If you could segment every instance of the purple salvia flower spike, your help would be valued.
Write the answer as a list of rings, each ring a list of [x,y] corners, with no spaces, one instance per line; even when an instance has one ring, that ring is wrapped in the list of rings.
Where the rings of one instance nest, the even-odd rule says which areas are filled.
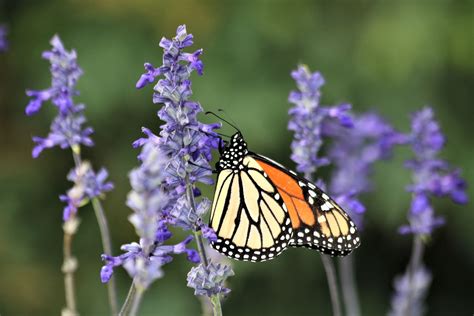
[[[336,118],[342,125],[351,127],[351,117],[347,114],[350,109],[350,105],[346,104],[340,106],[326,107],[320,105],[320,98],[321,94],[320,89],[324,83],[324,79],[319,72],[311,73],[307,66],[300,65],[297,70],[293,71],[291,75],[295,80],[299,90],[291,91],[288,100],[295,105],[289,111],[291,118],[287,127],[294,132],[294,139],[291,145],[292,151],[291,159],[297,164],[297,170],[305,174],[308,179],[316,170],[319,167],[329,164],[329,160],[325,157],[320,157],[318,154],[323,141],[323,132],[322,127],[324,122]]]
[[[45,138],[39,137],[32,137],[35,144],[32,154],[35,159],[44,149],[58,146],[63,149],[70,148],[81,145],[88,146],[93,146],[93,142],[90,136],[93,132],[92,128],[82,126],[87,122],[83,113],[85,106],[82,104],[75,105],[73,99],[78,93],[75,87],[77,81],[82,74],[82,70],[77,63],[77,55],[74,50],[70,51],[66,50],[58,36],[56,34],[51,41],[52,49],[43,53],[43,58],[47,59],[51,64],[50,70],[52,75],[51,87],[40,91],[27,90],[26,93],[31,99],[25,110],[27,115],[32,115],[37,113],[41,108],[44,102],[50,101],[57,107],[58,111],[56,118],[52,122],[49,135]]]
[[[182,51],[192,44],[192,35],[186,33],[186,26],[179,26],[176,35],[172,40],[164,38],[159,42],[163,50],[163,65],[156,67],[149,63],[145,64],[145,72],[139,79],[135,87],[142,88],[159,78],[154,88],[153,102],[163,104],[157,114],[165,124],[161,126],[160,134],[156,135],[146,128],[142,129],[146,136],[134,142],[133,147],[141,147],[141,152],[138,157],[142,164],[130,173],[130,181],[133,189],[128,196],[127,204],[134,212],[129,218],[140,238],[140,242],[122,246],[125,253],[117,257],[103,256],[105,264],[101,271],[101,281],[106,282],[116,266],[123,266],[140,287],[146,288],[156,279],[163,275],[161,267],[172,260],[172,255],[184,253],[193,264],[202,261],[197,251],[187,248],[192,236],[175,245],[163,244],[172,236],[166,225],[175,225],[187,230],[202,230],[204,236],[214,239],[216,235],[202,221],[201,216],[206,213],[210,205],[209,200],[201,200],[196,207],[191,204],[186,195],[188,182],[192,185],[199,182],[210,184],[209,162],[212,158],[211,151],[218,147],[217,135],[214,131],[220,124],[203,124],[197,120],[197,115],[203,110],[199,104],[190,100],[192,94],[190,76],[193,70],[202,73],[203,65],[199,59],[202,49],[190,54]],[[199,192],[194,187],[192,191]]]
[[[448,196],[455,202],[461,204],[465,204],[468,200],[466,192],[466,182],[461,178],[459,169],[454,169],[445,161],[438,158],[439,153],[443,147],[445,142],[445,138],[441,131],[438,123],[434,118],[433,109],[426,107],[412,115],[411,123],[412,131],[407,137],[410,145],[414,154],[414,158],[406,163],[406,167],[413,171],[413,183],[407,188],[413,195],[410,211],[408,216],[410,225],[405,225],[400,228],[400,233],[429,234],[437,227],[444,223],[442,217],[436,216],[431,205],[431,197],[435,196],[437,197]]]

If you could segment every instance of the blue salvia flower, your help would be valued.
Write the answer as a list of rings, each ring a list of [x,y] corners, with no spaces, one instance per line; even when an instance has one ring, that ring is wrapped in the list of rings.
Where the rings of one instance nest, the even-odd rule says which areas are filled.
[[[163,172],[168,193],[173,200],[175,207],[169,211],[173,224],[188,229],[205,226],[200,219],[210,206],[209,200],[204,199],[194,208],[186,200],[185,191],[188,184],[193,187],[194,195],[200,194],[193,186],[199,182],[206,184],[212,184],[209,162],[212,158],[211,151],[217,148],[219,140],[213,129],[219,128],[221,124],[204,124],[198,121],[197,116],[202,111],[202,107],[196,102],[189,100],[192,94],[190,76],[195,69],[201,75],[203,70],[203,65],[199,58],[202,53],[202,48],[192,53],[187,53],[182,50],[193,44],[193,36],[187,33],[184,25],[178,27],[176,35],[172,40],[164,38],[159,42],[164,51],[162,66],[155,68],[149,64],[145,64],[146,73],[141,76],[137,83],[137,87],[140,88],[155,81],[157,76],[161,77],[154,87],[153,103],[164,104],[158,112],[158,117],[166,123],[161,126],[161,133],[154,139],[168,160]]]
[[[63,216],[63,220],[66,221],[73,215],[77,213],[78,208],[83,205],[87,204],[90,199],[101,196],[106,192],[112,190],[114,186],[111,182],[106,182],[109,173],[103,168],[96,174],[88,162],[82,162],[82,164],[70,171],[67,178],[75,184],[70,190],[68,190],[66,195],[61,195],[60,200],[67,203],[67,205],[64,209]]]
[[[225,295],[229,293],[231,289],[226,288],[224,284],[225,280],[229,277],[234,275],[234,274],[230,266],[221,264],[216,264],[211,262],[207,267],[200,265],[192,268],[187,277],[188,286],[194,288],[195,292],[195,295],[199,295],[211,297],[218,294],[222,294]]]
[[[359,195],[372,189],[372,185],[370,179],[373,169],[374,164],[378,161],[387,159],[391,157],[394,145],[404,143],[405,139],[402,135],[396,132],[391,125],[386,122],[378,115],[374,113],[368,113],[358,116],[353,116],[353,128],[349,129],[342,127],[338,124],[330,122],[324,126],[323,130],[324,134],[332,137],[332,143],[329,149],[328,156],[335,167],[329,185],[329,192],[334,196],[336,201],[348,212],[350,216],[356,223],[361,228],[363,215],[365,211],[365,206],[359,201]]]
[[[85,107],[82,103],[78,105],[74,104],[73,97],[79,93],[75,88],[76,83],[78,79],[82,74],[82,70],[77,63],[77,56],[75,51],[66,51],[58,35],[54,36],[50,43],[52,47],[51,51],[45,51],[42,56],[51,63],[50,69],[52,76],[52,82],[51,87],[40,91],[31,90],[27,90],[27,94],[31,99],[26,108],[26,114],[30,116],[37,113],[41,108],[43,103],[50,100],[58,109],[58,113],[56,117],[52,122],[49,135],[45,138],[39,137],[33,137],[33,140],[36,144],[32,153],[33,157],[37,158],[44,149],[58,146],[63,149],[68,148],[74,148],[80,145],[92,146],[93,142],[90,136],[93,132],[92,128],[83,126],[86,121],[83,112]]]
[[[187,33],[185,26],[179,26],[175,37],[171,40],[164,38],[159,42],[164,51],[162,66],[156,68],[149,63],[145,64],[146,73],[141,76],[135,87],[141,88],[161,77],[154,87],[153,103],[163,104],[157,115],[164,123],[158,136],[145,128],[143,130],[147,137],[138,139],[134,144],[135,147],[142,146],[142,151],[139,158],[143,164],[130,174],[133,191],[128,196],[128,205],[135,211],[130,219],[140,237],[140,243],[126,245],[122,248],[126,253],[118,257],[103,256],[107,263],[101,270],[102,281],[106,281],[111,274],[114,266],[123,265],[132,276],[145,287],[162,275],[161,266],[170,261],[170,254],[186,252],[190,261],[197,263],[200,259],[196,252],[184,246],[191,241],[191,236],[178,246],[168,246],[163,243],[172,236],[165,225],[178,226],[186,230],[201,230],[205,238],[215,239],[215,233],[203,223],[202,216],[210,208],[210,201],[204,198],[194,204],[194,197],[199,196],[199,191],[194,185],[199,182],[206,184],[212,183],[209,162],[212,158],[211,152],[218,146],[219,139],[213,130],[221,124],[203,124],[197,120],[197,115],[203,110],[199,104],[190,100],[192,94],[190,76],[194,70],[202,75],[203,65],[199,59],[202,49],[190,54],[182,51],[193,44],[192,35]],[[187,194],[190,190],[192,195],[192,202]]]
[[[465,181],[461,178],[459,169],[453,168],[445,161],[438,158],[438,154],[443,147],[445,142],[444,136],[441,132],[439,125],[434,118],[433,109],[426,107],[413,115],[411,125],[412,129],[411,133],[408,137],[408,141],[412,148],[414,154],[414,158],[406,163],[406,167],[413,171],[413,183],[407,188],[409,192],[412,192],[412,200],[410,210],[408,217],[409,221],[409,225],[400,226],[400,233],[429,234],[437,227],[444,223],[444,218],[435,215],[430,200],[432,196],[438,197],[445,196],[449,196],[455,203],[462,204],[467,203],[466,185]]]
[[[9,46],[8,44],[7,37],[8,31],[6,26],[4,25],[0,25],[0,54],[1,52],[5,52],[7,51]]]
[[[76,105],[72,98],[79,94],[75,87],[78,79],[82,75],[82,71],[77,62],[77,53],[73,50],[67,51],[57,35],[51,39],[52,50],[43,52],[42,56],[51,63],[50,69],[52,77],[51,87],[40,91],[27,90],[27,95],[32,98],[26,108],[26,115],[36,114],[41,108],[44,102],[51,101],[58,111],[57,115],[52,122],[49,135],[45,138],[35,136],[33,139],[36,144],[32,152],[32,157],[37,158],[44,149],[58,146],[63,149],[71,148],[73,152],[78,153],[80,145],[92,146],[94,141],[89,137],[93,131],[90,127],[83,128],[86,119],[83,113],[85,106],[81,104]],[[113,184],[106,181],[109,173],[103,168],[96,174],[89,163],[84,162],[69,172],[68,179],[75,184],[65,195],[60,196],[61,200],[67,203],[63,215],[64,222],[68,220],[72,215],[77,213],[77,209],[93,198],[100,196],[104,193],[113,189]]]
[[[409,311],[409,315],[414,316],[420,316],[424,314],[425,309],[423,303],[428,291],[432,278],[431,273],[425,268],[422,266],[413,272],[413,276],[411,277],[408,271],[403,275],[396,278],[395,277],[394,286],[396,293],[392,298],[391,305],[391,311],[387,314],[390,316],[402,316],[407,315],[407,311]]]
[[[323,123],[329,119],[336,119],[343,126],[351,128],[353,124],[348,112],[352,106],[345,104],[329,107],[320,105],[320,98],[321,94],[320,89],[324,83],[324,79],[319,72],[311,73],[307,66],[300,65],[297,70],[293,71],[291,75],[295,79],[298,89],[290,93],[289,98],[289,102],[295,104],[289,111],[291,118],[288,125],[289,130],[294,131],[294,139],[291,145],[292,151],[291,159],[297,164],[297,170],[305,174],[307,177],[315,172],[318,167],[329,164],[329,160],[325,157],[320,157],[318,153],[323,142]]]

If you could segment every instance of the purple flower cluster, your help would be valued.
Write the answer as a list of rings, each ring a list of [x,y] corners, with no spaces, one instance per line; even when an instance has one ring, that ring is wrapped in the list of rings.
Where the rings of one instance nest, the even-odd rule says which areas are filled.
[[[210,263],[207,267],[200,265],[192,268],[187,277],[188,286],[195,289],[195,295],[199,295],[211,297],[215,295],[221,294],[225,295],[229,293],[230,289],[226,288],[224,284],[225,280],[229,277],[235,275],[230,266],[219,264]]]
[[[50,100],[58,109],[58,113],[52,122],[49,135],[45,138],[32,137],[36,145],[31,153],[35,159],[44,149],[58,146],[64,149],[71,148],[75,155],[79,157],[80,145],[92,146],[94,141],[89,137],[93,131],[90,127],[85,128],[81,126],[87,121],[83,113],[85,108],[84,104],[74,105],[73,97],[79,94],[75,87],[78,79],[83,73],[77,62],[77,55],[75,51],[67,51],[59,38],[56,34],[51,40],[52,50],[43,52],[42,56],[51,62],[52,87],[39,91],[27,90],[27,95],[32,98],[26,108],[26,114],[30,116],[37,113],[45,102]],[[100,196],[104,193],[113,189],[113,184],[106,181],[109,173],[103,168],[96,174],[88,162],[77,162],[76,166],[69,174],[67,178],[75,184],[65,195],[60,195],[60,200],[67,203],[63,213],[63,220],[67,221],[72,215],[76,214],[79,207],[86,204],[91,199]]]
[[[329,149],[328,156],[335,167],[331,179],[329,186],[329,192],[334,196],[336,200],[349,214],[356,223],[358,227],[361,227],[363,214],[365,211],[365,206],[359,201],[358,196],[362,193],[372,190],[371,185],[370,177],[372,173],[374,163],[380,160],[384,160],[391,157],[394,145],[404,143],[404,137],[398,133],[386,122],[378,115],[374,113],[368,113],[362,115],[353,117],[353,128],[349,129],[340,126],[331,122],[325,125],[323,129],[327,135],[331,137],[332,143]]]
[[[406,162],[406,167],[413,171],[413,183],[408,187],[408,191],[412,192],[413,196],[409,216],[409,225],[405,225],[399,228],[401,233],[430,234],[433,229],[443,224],[445,220],[441,217],[435,216],[430,200],[432,196],[438,197],[449,196],[456,203],[463,204],[467,203],[466,185],[465,181],[461,178],[459,169],[454,169],[445,161],[437,157],[445,143],[445,139],[440,129],[439,124],[435,121],[433,112],[431,108],[427,107],[413,114],[411,125],[412,130],[408,138],[408,142],[411,146],[414,154],[414,158]]]
[[[109,173],[103,168],[96,174],[88,162],[82,162],[82,164],[70,171],[67,178],[75,184],[70,190],[68,190],[66,195],[61,195],[60,200],[67,203],[67,205],[64,209],[63,216],[63,220],[67,221],[72,215],[76,214],[79,207],[86,204],[90,199],[102,196],[104,193],[112,190],[114,186],[111,182],[106,182]]]
[[[58,35],[54,36],[51,41],[52,49],[43,53],[43,58],[48,60],[51,64],[50,70],[52,75],[52,82],[51,87],[40,91],[31,90],[27,90],[27,94],[31,99],[26,108],[26,114],[30,116],[37,113],[41,108],[43,103],[50,100],[57,107],[58,111],[56,118],[52,122],[49,135],[45,138],[39,137],[33,137],[33,140],[36,144],[32,153],[33,157],[37,158],[44,149],[58,146],[63,149],[68,148],[74,148],[81,145],[92,146],[93,142],[90,136],[93,132],[92,128],[88,127],[84,128],[83,125],[86,121],[83,113],[85,106],[82,104],[74,105],[73,97],[79,93],[75,88],[76,83],[78,79],[82,74],[82,70],[77,63],[77,56],[75,51],[66,51]]]
[[[322,144],[323,131],[322,127],[324,122],[330,119],[335,119],[343,126],[348,127],[352,127],[353,123],[348,113],[351,107],[348,103],[337,106],[327,107],[320,105],[320,88],[324,83],[324,79],[319,72],[311,73],[307,66],[300,65],[297,70],[293,71],[291,75],[297,83],[298,90],[290,93],[289,98],[289,102],[295,104],[289,111],[291,118],[287,127],[294,132],[294,139],[291,145],[292,151],[292,159],[297,165],[297,170],[304,173],[307,177],[316,171],[318,167],[329,164],[329,160],[325,157],[319,157],[318,153]]]
[[[423,315],[425,309],[423,303],[428,291],[432,278],[431,273],[425,268],[422,266],[413,271],[413,275],[411,278],[408,270],[404,275],[395,278],[394,285],[396,293],[392,298],[391,307],[391,311],[387,314],[390,316],[417,315]]]
[[[0,25],[0,54],[1,52],[5,52],[7,51],[9,46],[8,44],[7,37],[8,31],[6,26],[4,25]]]
[[[159,42],[164,51],[162,65],[157,68],[148,63],[145,64],[146,73],[141,76],[137,83],[137,88],[141,88],[155,81],[157,77],[161,77],[154,88],[153,102],[163,104],[157,115],[164,123],[158,136],[148,129],[142,128],[146,136],[137,140],[133,146],[142,148],[140,155],[141,166],[131,172],[130,177],[133,190],[129,194],[127,202],[134,212],[129,218],[140,237],[140,242],[121,247],[127,253],[115,258],[105,255],[106,264],[101,271],[102,280],[107,281],[114,267],[121,265],[145,288],[155,279],[161,276],[161,266],[171,260],[169,255],[186,252],[191,262],[200,262],[200,258],[194,250],[186,249],[185,245],[190,242],[191,236],[176,246],[168,246],[163,243],[172,236],[166,225],[172,225],[195,231],[201,230],[204,236],[210,239],[215,238],[215,233],[203,223],[202,216],[210,208],[210,201],[204,198],[199,201],[194,200],[201,192],[194,186],[199,182],[206,184],[212,184],[209,162],[212,158],[211,152],[218,146],[219,139],[213,130],[221,124],[203,124],[197,120],[197,115],[204,110],[199,104],[190,100],[192,94],[190,76],[194,70],[202,75],[203,65],[199,58],[202,53],[201,49],[193,53],[187,53],[182,51],[193,44],[193,35],[187,34],[185,26],[179,26],[175,37],[171,40],[164,38]]]
[[[143,239],[140,240],[140,243],[133,242],[122,246],[121,249],[125,253],[119,256],[113,257],[105,254],[101,257],[106,263],[101,270],[101,280],[104,284],[109,281],[113,273],[113,269],[118,266],[123,266],[126,271],[135,279],[136,284],[138,284],[145,289],[155,280],[163,276],[162,266],[172,261],[173,259],[172,255],[185,253],[190,261],[195,263],[199,262],[199,256],[195,250],[186,248],[187,244],[193,240],[191,236],[187,237],[184,241],[175,245],[164,245],[164,242],[173,236],[169,231],[164,221],[159,221],[158,226],[161,232],[157,233],[156,244],[150,253],[144,248],[147,246],[142,243]]]

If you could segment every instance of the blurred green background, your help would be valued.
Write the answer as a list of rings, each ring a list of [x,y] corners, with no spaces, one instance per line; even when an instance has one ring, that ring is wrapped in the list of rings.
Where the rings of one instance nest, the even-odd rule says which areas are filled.
[[[68,49],[76,48],[84,74],[77,85],[82,94],[75,101],[86,103],[89,123],[94,127],[96,147],[85,150],[84,154],[94,165],[107,167],[116,186],[105,202],[117,255],[121,244],[137,240],[127,217],[131,211],[123,204],[130,188],[126,173],[137,164],[137,151],[130,146],[140,136],[141,125],[158,131],[160,123],[154,115],[158,107],[151,102],[152,87],[137,91],[134,87],[146,60],[158,65],[161,61],[160,37],[172,37],[178,24],[185,24],[195,37],[195,48],[204,47],[205,76],[193,78],[194,98],[207,110],[225,109],[245,134],[252,149],[294,167],[289,159],[291,135],[287,130],[288,92],[295,87],[289,72],[302,62],[323,73],[327,83],[323,90],[323,104],[351,102],[356,113],[375,109],[402,131],[408,131],[410,113],[425,105],[432,105],[448,141],[442,156],[463,169],[463,176],[470,182],[474,175],[474,150],[472,136],[474,69],[474,7],[472,1],[334,1],[208,1],[98,0],[48,1],[0,0],[0,22],[8,23],[10,50],[0,58],[0,315],[58,315],[64,303],[63,280],[60,271],[62,256],[61,203],[57,197],[71,186],[64,177],[73,164],[70,152],[57,149],[45,151],[36,161],[31,158],[32,135],[46,135],[54,112],[50,104],[37,116],[28,119],[23,113],[28,100],[24,89],[42,89],[50,85],[49,64],[39,57],[55,32],[60,35]],[[405,222],[410,196],[404,189],[411,177],[401,164],[411,154],[405,149],[398,149],[393,161],[377,165],[375,192],[363,197],[368,207],[362,247],[354,254],[363,315],[383,315],[389,308],[393,277],[405,269],[411,247],[411,237],[397,235],[397,227]],[[231,295],[224,304],[224,315],[329,315],[331,310],[326,282],[319,256],[314,251],[290,249],[277,260],[261,264],[234,263],[235,276],[230,279]],[[425,255],[425,262],[435,275],[427,301],[429,315],[471,315],[474,310],[474,243],[472,206],[455,206],[447,200],[436,200],[435,206],[438,213],[446,217],[448,225],[436,231]],[[73,247],[81,265],[77,275],[79,310],[84,315],[107,314],[106,291],[99,278],[101,246],[99,231],[90,206],[80,210],[82,222]],[[202,307],[184,281],[191,265],[181,256],[164,268],[166,275],[147,292],[141,310],[143,315],[198,315]],[[120,298],[124,298],[131,280],[123,270],[117,270]],[[328,170],[321,170],[321,177],[328,179]],[[205,194],[211,198],[212,189],[206,189]]]

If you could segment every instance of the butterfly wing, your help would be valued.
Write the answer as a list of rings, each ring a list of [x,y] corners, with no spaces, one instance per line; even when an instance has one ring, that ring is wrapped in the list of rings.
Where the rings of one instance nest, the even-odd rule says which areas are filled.
[[[243,168],[240,170],[224,169],[219,172],[213,204],[211,211],[210,224],[218,236],[217,240],[211,243],[212,247],[224,255],[238,260],[251,261],[263,261],[271,259],[277,256],[289,246],[292,235],[291,221],[284,202],[279,193],[278,188],[274,186],[263,169],[254,158],[248,155],[242,160]]]
[[[290,246],[312,248],[333,256],[345,256],[360,245],[360,241],[356,227],[353,222],[337,203],[316,186],[268,158],[255,154],[248,154],[242,161],[242,167],[237,170],[225,169],[219,171],[213,205],[211,211],[210,225],[219,238],[211,243],[212,247],[221,253],[234,259],[254,262],[272,259]]]
[[[289,245],[297,247],[307,247],[312,248],[333,256],[345,256],[360,245],[360,238],[358,234],[357,228],[354,223],[343,209],[338,204],[319,188],[305,179],[297,176],[294,172],[287,169],[281,165],[264,156],[253,154],[254,159],[262,168],[278,191],[284,202],[291,221],[291,226],[293,233]]]

